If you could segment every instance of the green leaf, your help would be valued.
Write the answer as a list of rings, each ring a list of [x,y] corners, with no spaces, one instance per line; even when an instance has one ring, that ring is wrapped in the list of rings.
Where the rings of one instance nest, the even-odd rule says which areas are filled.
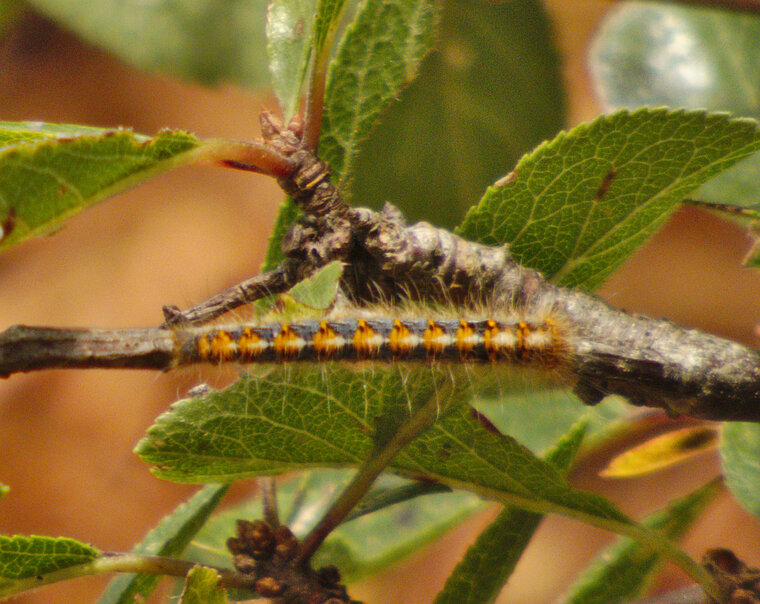
[[[343,271],[343,264],[339,261],[332,261],[320,269],[311,276],[299,282],[288,291],[288,295],[298,304],[302,307],[324,311],[331,306],[337,294],[339,281]]]
[[[528,512],[508,505],[489,525],[480,535],[448,578],[443,589],[436,597],[435,604],[447,604],[452,603],[471,604],[489,603],[494,602],[496,597],[509,577],[543,518],[541,514]]]
[[[92,43],[110,51],[129,63],[146,70],[158,70],[206,84],[230,82],[253,88],[268,86],[270,82],[266,57],[265,19],[267,3],[261,0],[195,0],[191,2],[178,2],[174,0],[97,0],[30,0],[30,4]]]
[[[555,467],[562,475],[566,476],[572,467],[581,446],[588,431],[589,423],[587,420],[580,420],[558,440],[545,455],[546,462]]]
[[[453,487],[468,488],[484,496],[534,512],[563,514],[602,528],[633,537],[656,549],[677,563],[712,594],[719,594],[713,579],[697,564],[671,543],[633,523],[602,497],[570,488],[561,476],[554,468],[531,455],[529,451],[509,437],[498,435],[482,425],[462,406],[458,406],[405,449],[390,465],[394,470],[401,473],[423,473],[428,477]]]
[[[312,38],[316,0],[273,0],[269,5],[266,30],[267,38],[267,51],[269,58],[269,67],[275,92],[280,102],[286,123],[296,113],[300,99],[302,86],[308,63]]]
[[[448,0],[444,4],[435,51],[424,61],[417,78],[383,114],[352,165],[350,197],[358,204],[379,208],[386,200],[400,207],[409,220],[425,219],[450,229],[459,223],[466,210],[479,199],[486,187],[511,169],[523,153],[556,134],[566,121],[562,76],[550,21],[540,0],[522,0],[518,2],[484,2],[477,0]]]
[[[565,602],[577,604],[603,604],[636,600],[643,595],[663,560],[658,554],[630,539],[621,539],[614,545],[606,549],[576,581],[567,593]],[[645,526],[675,540],[680,539],[692,525],[705,508],[723,488],[719,478],[706,484],[687,496],[673,501],[663,510],[652,514],[643,521]]]
[[[109,196],[174,167],[201,159],[205,144],[189,134],[181,131],[163,131],[152,138],[135,134],[128,130],[107,130],[77,126],[33,123],[16,123],[0,122],[0,226],[4,235],[0,240],[0,249],[7,248],[32,236],[47,233],[56,228],[68,217]]]
[[[162,478],[186,482],[227,482],[261,474],[316,466],[360,463],[371,451],[374,438],[380,438],[385,429],[409,416],[409,410],[430,399],[448,380],[436,372],[380,369],[353,372],[336,365],[322,366],[276,367],[262,377],[245,377],[226,389],[174,403],[169,412],[161,415],[135,450],[147,463],[155,464],[154,473]],[[377,426],[382,417],[386,424]]]
[[[760,29],[760,20],[757,16],[716,10],[652,4],[645,2],[629,2],[609,14],[598,31],[591,50],[589,64],[603,103],[610,108],[630,108],[654,104],[734,111],[740,115],[760,117],[760,113],[753,93],[760,85],[760,58],[753,52]]]
[[[100,552],[94,548],[73,539],[38,536],[27,537],[21,536],[0,536],[0,598],[4,595],[4,588],[11,584],[13,580],[20,580],[34,577],[38,578],[60,570],[89,563],[100,556]]]
[[[710,203],[727,204],[756,211],[760,210],[760,185],[760,155],[753,154],[699,188],[693,195],[696,199]]]
[[[760,136],[755,121],[699,111],[671,111],[664,109],[642,109],[631,113],[624,111],[600,118],[561,134],[521,159],[512,175],[488,189],[480,203],[469,212],[460,230],[462,236],[492,245],[509,243],[512,255],[521,263],[536,268],[559,284],[589,290],[596,288],[667,219],[680,201],[700,185],[760,148]]]
[[[163,518],[159,524],[147,534],[143,541],[133,549],[133,553],[160,556],[178,556],[182,554],[190,541],[201,528],[227,491],[227,485],[212,485],[205,486],[190,499],[176,508],[172,513]],[[98,604],[131,604],[138,595],[146,599],[162,578],[158,575],[134,574],[123,574],[112,580]]]
[[[467,492],[430,494],[384,508],[356,519],[347,521],[332,532],[314,558],[312,565],[337,564],[345,581],[352,582],[391,565],[410,553],[435,540],[483,506],[481,499]],[[348,482],[354,472],[343,470],[316,470],[278,485],[278,502],[281,516],[300,538],[306,534],[326,511],[330,504]],[[239,518],[259,518],[262,514],[260,500],[255,500],[235,507],[215,516],[199,534],[187,552],[188,558],[203,564],[230,567],[230,558],[225,542],[235,529],[235,521]],[[361,504],[382,496],[417,488],[420,483],[411,483],[393,476],[382,476]]]
[[[523,553],[543,517],[542,515],[525,511],[508,505],[478,537],[449,577],[443,589],[436,598],[436,604],[457,603],[465,604],[469,602],[476,603],[493,602],[498,595]],[[580,422],[559,440],[546,457],[546,461],[566,475],[582,442],[587,426],[586,422]]]
[[[163,478],[185,482],[212,481],[226,482],[264,473],[274,473],[301,467],[361,463],[392,424],[403,423],[410,410],[448,390],[451,374],[427,369],[376,368],[368,372],[352,372],[337,366],[329,370],[329,380],[323,367],[276,368],[263,378],[244,378],[227,389],[179,401],[151,427],[135,449],[144,461],[155,465],[153,472]],[[471,488],[512,492],[528,498],[543,490],[558,500],[572,493],[557,473],[507,436],[495,435],[472,416],[466,405],[456,404],[464,396],[461,391],[440,401],[442,418],[392,461],[392,468],[415,475],[423,471],[447,484],[454,479]],[[623,517],[607,504],[578,492],[570,497],[621,521]],[[466,380],[459,380],[455,388],[467,390]]]
[[[537,458],[511,438],[494,433],[475,418],[462,402],[470,385],[467,379],[452,381],[452,372],[441,372],[428,368],[418,372],[399,367],[355,374],[338,367],[331,369],[328,381],[326,368],[298,367],[298,381],[291,380],[293,368],[277,368],[264,378],[243,379],[225,390],[177,402],[164,414],[137,445],[136,451],[145,462],[154,464],[153,473],[163,478],[182,482],[228,481],[300,468],[361,464],[388,441],[389,436],[405,425],[411,410],[438,408],[440,419],[391,460],[389,470],[416,478],[421,475],[452,487],[468,489],[506,504],[513,504],[532,512],[562,514],[642,540],[669,556],[712,593],[717,593],[713,581],[705,571],[671,544],[643,530],[599,496],[572,489],[555,469]]]
[[[722,427],[722,442],[720,450],[723,470],[727,486],[737,500],[745,509],[756,517],[760,517],[760,425],[752,423],[725,423]]]
[[[0,483],[0,498],[1,498],[7,495],[10,490],[10,487]]]
[[[329,72],[320,145],[320,156],[330,164],[333,174],[337,177],[351,176],[358,143],[366,137],[383,109],[414,77],[421,60],[430,49],[434,40],[436,16],[435,4],[427,0],[364,0],[356,17],[344,36]]]
[[[756,52],[756,43],[760,33],[760,19],[755,15],[646,3],[630,2],[609,14],[599,30],[590,55],[590,68],[604,105],[609,109],[647,105],[665,105],[728,111],[737,115],[760,119],[757,97],[760,92],[760,61]],[[699,188],[693,195],[699,199],[748,207],[757,207],[760,194],[760,155],[754,155]]]
[[[187,576],[184,588],[181,595],[180,604],[227,604],[229,601],[226,596],[225,590],[219,587],[218,583],[220,578],[217,572],[210,568],[196,567],[191,569]]]

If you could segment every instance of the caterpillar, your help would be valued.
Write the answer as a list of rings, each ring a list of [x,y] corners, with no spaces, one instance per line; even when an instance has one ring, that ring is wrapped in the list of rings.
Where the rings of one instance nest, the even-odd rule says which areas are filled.
[[[395,310],[397,316],[364,314],[340,316],[201,327],[177,326],[158,328],[104,330],[14,326],[0,334],[0,377],[17,372],[66,367],[157,369],[165,370],[201,363],[285,363],[303,361],[467,363],[526,369],[574,392],[584,403],[594,405],[610,394],[622,395],[634,405],[661,407],[670,414],[725,421],[760,421],[760,356],[756,351],[723,339],[652,318],[628,314],[575,291],[544,311],[519,309],[501,315],[486,308],[480,317],[466,315],[478,311],[453,309],[458,313],[403,316],[404,309]]]
[[[0,367],[4,376],[19,371],[61,367],[146,368],[168,370],[199,364],[320,362],[333,361],[352,363],[463,363],[532,369],[567,377],[571,372],[570,362],[575,347],[568,324],[555,312],[532,314],[484,312],[479,316],[469,316],[463,312],[445,312],[417,309],[411,314],[348,309],[340,314],[333,313],[317,318],[300,318],[292,320],[267,320],[220,325],[108,330],[86,329],[67,329],[15,326],[0,335]]]
[[[548,368],[556,368],[563,364],[568,352],[568,343],[560,324],[550,317],[536,319],[500,318],[469,319],[465,318],[397,318],[385,317],[313,319],[176,330],[176,344],[172,366],[182,366],[195,363],[321,361],[329,360],[390,362],[399,361],[506,363],[513,365],[538,365]]]

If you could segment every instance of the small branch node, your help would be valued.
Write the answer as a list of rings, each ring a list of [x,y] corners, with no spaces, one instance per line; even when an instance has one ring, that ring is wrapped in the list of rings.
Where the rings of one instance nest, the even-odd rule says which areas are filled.
[[[263,520],[249,521],[239,520],[237,524],[237,536],[228,540],[228,548],[233,555],[233,562],[238,571],[251,578],[259,595],[275,599],[280,604],[360,604],[350,599],[341,581],[340,574],[335,566],[327,566],[315,571],[307,564],[301,563],[297,554],[300,547],[299,542],[288,527],[282,525],[275,528]]]

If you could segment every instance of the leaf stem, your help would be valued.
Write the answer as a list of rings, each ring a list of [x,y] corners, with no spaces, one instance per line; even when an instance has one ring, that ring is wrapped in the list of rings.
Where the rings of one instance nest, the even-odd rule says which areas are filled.
[[[143,555],[129,553],[127,554],[109,554],[94,561],[93,564],[101,566],[100,572],[121,572],[164,575],[184,578],[192,568],[199,565],[195,562],[167,557]],[[220,576],[219,585],[224,588],[253,589],[253,581],[249,576],[224,568],[211,566]]]
[[[293,174],[296,168],[296,163],[291,159],[270,145],[259,141],[244,141],[216,139],[208,142],[196,152],[199,159],[228,167],[265,174],[278,178],[286,178]]]
[[[301,141],[301,148],[315,153],[319,143],[324,105],[324,98],[327,76],[327,67],[337,28],[337,17],[328,25],[323,39],[316,42],[322,44],[316,49],[310,71],[304,106],[304,129]],[[338,15],[342,12],[342,8],[338,11]]]
[[[304,105],[304,130],[301,144],[304,149],[315,152],[318,146],[321,132],[322,117],[324,106],[324,95],[326,84],[327,65],[332,38],[331,35],[314,61],[309,80],[308,88]]]
[[[760,212],[758,209],[727,204],[710,202],[691,198],[686,198],[682,202],[703,209],[712,210],[721,214],[725,214],[744,217],[755,220],[760,218]]]
[[[4,581],[0,589],[0,599],[58,582],[82,577],[115,572],[165,575],[184,578],[193,567],[198,565],[194,562],[166,557],[141,555],[130,553],[106,553],[90,562],[62,569],[39,576],[34,576],[12,581]],[[220,575],[220,587],[254,590],[254,583],[250,577],[231,570],[210,566]]]
[[[360,466],[355,476],[328,510],[321,520],[303,540],[297,558],[301,564],[306,564],[325,539],[351,512],[363,498],[375,480],[386,468],[399,451],[435,422],[441,411],[441,401],[447,401],[453,392],[454,386],[449,383],[412,413],[411,417],[401,424],[391,438],[380,446],[373,449],[366,461]]]

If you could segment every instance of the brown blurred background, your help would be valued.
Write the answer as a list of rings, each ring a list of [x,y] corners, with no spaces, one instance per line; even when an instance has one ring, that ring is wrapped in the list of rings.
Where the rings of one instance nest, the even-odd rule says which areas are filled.
[[[161,322],[161,305],[172,303],[187,307],[257,272],[281,196],[275,183],[260,176],[226,170],[196,167],[174,171],[81,214],[53,236],[31,242],[0,256],[0,329],[15,323],[97,327],[152,326]],[[13,489],[0,503],[0,534],[42,534],[74,537],[106,550],[129,550],[157,521],[196,489],[156,480],[131,451],[153,419],[202,377],[195,371],[169,375],[123,371],[48,372],[0,381],[0,481]],[[0,119],[131,126],[147,135],[167,126],[188,129],[202,136],[256,137],[258,110],[274,106],[273,98],[253,96],[231,88],[207,90],[162,76],[140,73],[38,17],[29,17],[0,46]],[[754,331],[760,317],[760,278],[739,266],[750,240],[740,229],[693,210],[681,210],[656,238],[607,283],[602,294],[615,305],[668,318],[756,346]],[[560,517],[546,521],[498,602],[547,602],[555,598],[575,574],[611,536]],[[354,588],[352,595],[370,602],[425,602],[431,599],[462,552],[493,512],[472,520],[433,547],[395,568]],[[546,1],[554,18],[570,92],[571,123],[598,115],[585,68],[585,47],[608,3],[595,0],[570,2]],[[719,472],[717,459],[709,455],[649,478],[625,481],[600,480],[589,467],[577,476],[578,485],[601,490],[637,517]],[[684,544],[691,555],[700,556],[706,547],[725,544],[749,561],[760,565],[760,528],[725,494],[710,509]],[[94,602],[108,579],[94,578],[49,587],[18,600],[24,604]],[[687,580],[675,570],[660,581],[664,585],[684,584]],[[235,487],[238,495],[254,487],[248,483]]]

